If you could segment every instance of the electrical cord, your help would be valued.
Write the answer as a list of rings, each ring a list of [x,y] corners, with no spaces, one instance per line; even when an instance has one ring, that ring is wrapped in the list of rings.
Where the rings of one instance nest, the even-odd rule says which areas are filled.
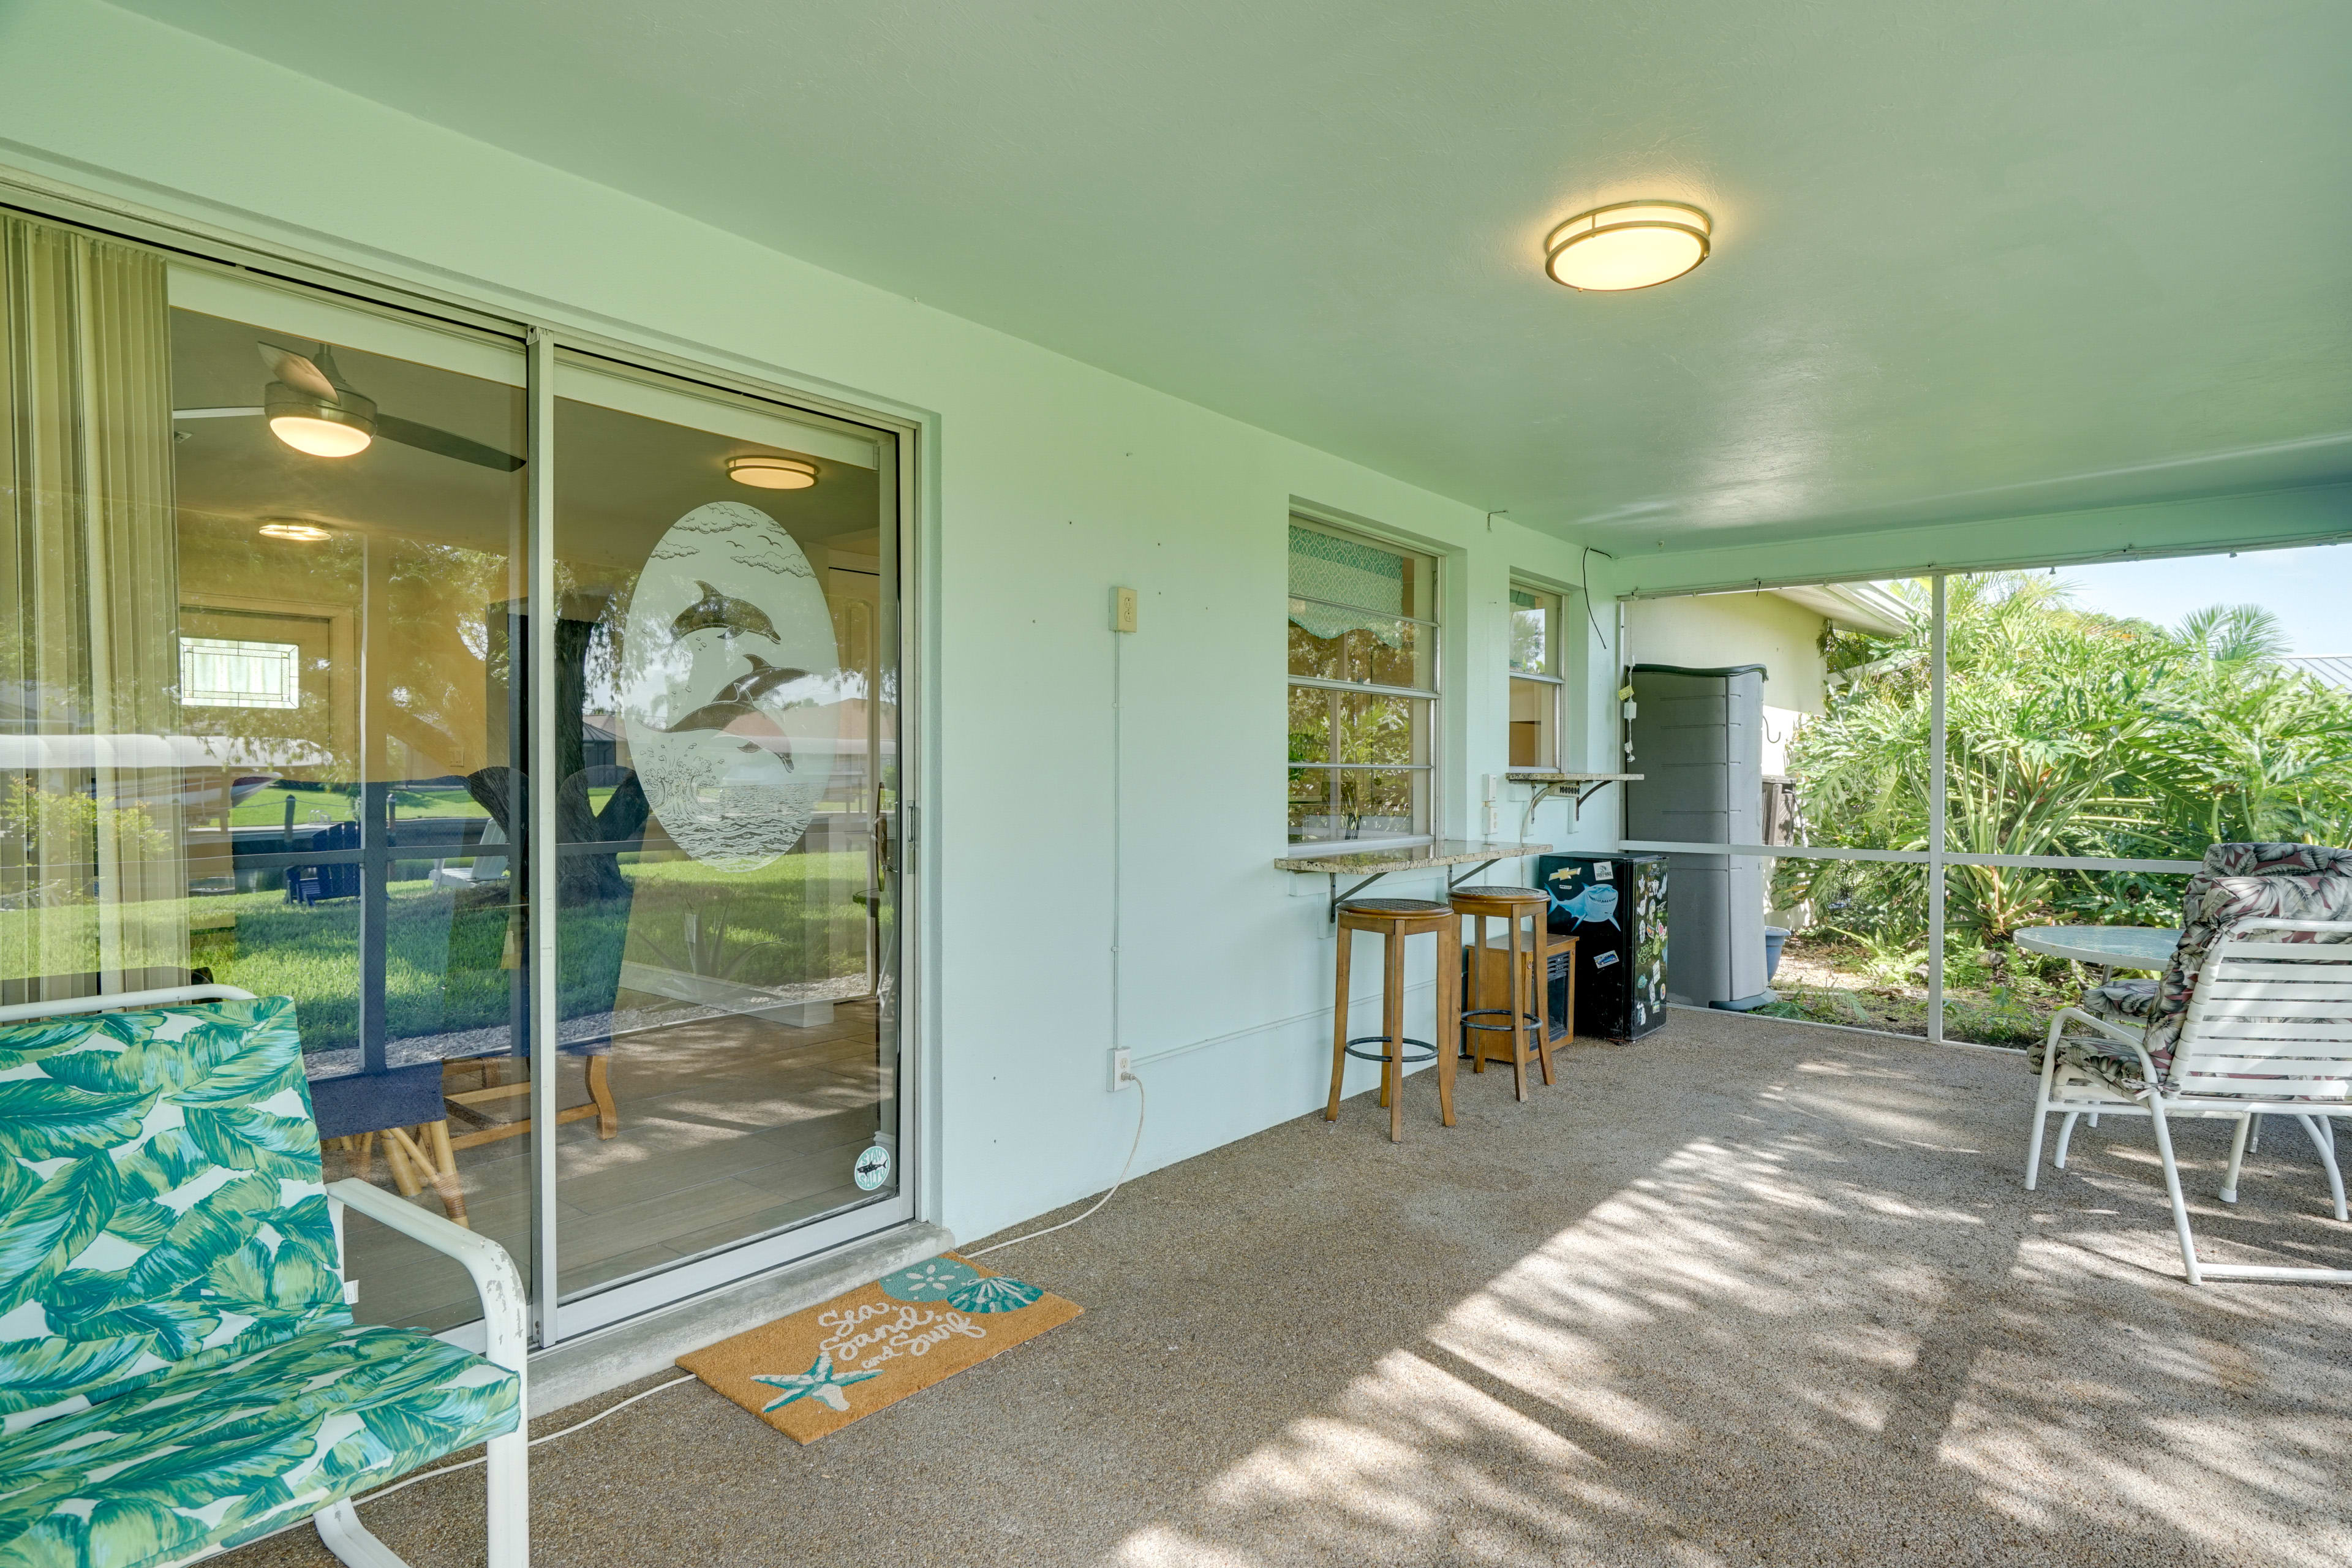
[[[1072,1226],[1100,1210],[1123,1187],[1139,1152],[1149,1106],[1143,1081],[1129,1071],[1124,1080],[1136,1088],[1139,1099],[1138,1124],[1120,1173],[1108,1190],[1084,1212],[1069,1220],[966,1254],[976,1258]],[[532,1448],[583,1429],[653,1394],[698,1380],[690,1373],[646,1389],[565,1428],[529,1441]],[[355,1506],[384,1498],[425,1480],[486,1464],[488,1455],[420,1472],[351,1500]],[[1114,637],[1114,767],[1120,762],[1120,728],[1123,685],[1121,645]],[[1111,948],[1113,1014],[1116,1026],[1119,949],[1118,929],[1118,908],[1114,900]],[[1114,857],[1118,853],[1119,837],[1114,817]],[[1114,791],[1114,813],[1118,810],[1118,791]]]
[[[1100,1210],[1124,1186],[1138,1153],[1149,1106],[1143,1080],[1130,1073],[1125,1080],[1135,1087],[1139,1099],[1138,1122],[1126,1160],[1111,1187],[1082,1214],[1054,1226],[964,1254],[968,1257],[979,1257],[1076,1225]],[[588,1427],[652,1394],[697,1381],[690,1373],[643,1390],[583,1420],[553,1433],[530,1439],[529,1446],[533,1448]],[[487,1455],[417,1473],[351,1500],[356,1505],[376,1501],[424,1480],[485,1464]]]
[[[1045,1228],[964,1254],[968,1257],[979,1257],[1073,1226],[1103,1208],[1125,1184],[1138,1153],[1148,1110],[1148,1099],[1142,1080],[1130,1073],[1126,1081],[1136,1088],[1139,1099],[1138,1122],[1130,1147],[1118,1178],[1105,1194],[1079,1215]],[[588,1427],[650,1395],[698,1380],[689,1373],[639,1392],[566,1428],[530,1440],[529,1447],[535,1447]],[[484,1465],[485,1456],[419,1472],[351,1500],[355,1506],[378,1500],[426,1479]]]
[[[1593,610],[1589,581],[1589,560],[1591,554],[1598,553],[1613,562],[1616,558],[1612,553],[1589,545],[1581,546],[1580,560],[1580,577],[1589,620],[1595,637],[1605,649],[1608,646],[1608,640],[1601,631]]]
[[[536,1447],[593,1425],[622,1409],[651,1395],[698,1380],[689,1373],[640,1392],[563,1429],[530,1440],[528,1447]],[[374,1501],[426,1479],[482,1465],[487,1461],[485,1456],[416,1473],[393,1484],[351,1500],[354,1506]]]
[[[1116,1052],[1121,1045],[1119,1001],[1121,915],[1123,904],[1123,645],[1119,632],[1113,635],[1112,769],[1112,889],[1110,961],[1110,1016],[1112,1049]],[[1128,1179],[1139,1147],[1149,1105],[1142,1080],[1129,1069],[1122,1081],[1135,1085],[1139,1098],[1138,1121],[1130,1147],[1119,1173],[1108,1190],[1084,1212],[1066,1221],[979,1249],[964,1251],[962,1257],[976,1258],[1069,1227],[1092,1215],[1110,1201]]]
[[[1148,1099],[1142,1080],[1130,1073],[1126,1081],[1136,1088],[1139,1102],[1137,1127],[1121,1171],[1110,1188],[1082,1214],[1051,1226],[964,1254],[968,1257],[979,1257],[1076,1225],[1095,1214],[1111,1200],[1128,1179],[1139,1147],[1148,1110]],[[535,1447],[588,1427],[652,1394],[697,1381],[690,1373],[646,1389],[563,1429],[530,1439],[529,1447]],[[352,1500],[354,1506],[377,1500],[429,1479],[483,1465],[487,1456],[417,1473]]]
[[[1069,1227],[1090,1216],[1109,1202],[1127,1180],[1139,1150],[1148,1108],[1143,1081],[1130,1073],[1126,1080],[1137,1089],[1139,1099],[1138,1123],[1129,1153],[1118,1178],[1107,1192],[1083,1213],[1055,1225],[963,1254],[966,1258],[976,1258]]]

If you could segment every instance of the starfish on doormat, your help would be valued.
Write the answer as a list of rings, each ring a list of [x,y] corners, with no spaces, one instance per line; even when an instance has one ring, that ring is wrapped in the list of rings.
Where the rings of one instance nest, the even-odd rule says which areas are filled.
[[[829,1352],[821,1352],[807,1372],[795,1374],[752,1374],[752,1382],[786,1391],[782,1396],[762,1407],[763,1415],[806,1397],[814,1397],[836,1412],[846,1413],[850,1405],[843,1390],[845,1385],[880,1375],[878,1369],[845,1373],[835,1373]]]

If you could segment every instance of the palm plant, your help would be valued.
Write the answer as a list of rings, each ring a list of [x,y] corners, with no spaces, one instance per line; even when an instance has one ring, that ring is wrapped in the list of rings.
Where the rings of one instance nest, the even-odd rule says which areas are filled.
[[[2198,859],[2208,844],[2231,838],[2342,843],[2352,838],[2352,700],[2282,662],[2286,641],[2275,619],[2256,606],[2212,606],[2169,628],[2080,609],[2053,577],[1996,574],[1947,579],[1947,847],[1958,853]],[[1927,618],[1918,616],[1902,637],[1865,640],[1837,633],[1827,646],[1839,665],[1873,670],[1832,698],[1827,713],[1801,731],[1790,757],[1811,842],[1869,848],[1924,850],[1928,837],[1929,689]],[[2055,903],[2145,909],[2151,879],[2139,876],[1957,865],[1948,874],[1951,926],[1999,943],[2020,925],[2047,920]],[[1916,866],[1781,861],[1775,901],[1811,898],[1832,921],[1880,943],[1908,941],[1924,928],[1923,879]]]
[[[2285,641],[2273,616],[2253,605],[2210,608],[2187,617],[2174,634],[2176,658],[2168,681],[2154,701],[2160,717],[2132,758],[2132,772],[2157,805],[2151,840],[2163,845],[2195,839],[2344,843],[2352,829],[2352,699],[2278,661]]]

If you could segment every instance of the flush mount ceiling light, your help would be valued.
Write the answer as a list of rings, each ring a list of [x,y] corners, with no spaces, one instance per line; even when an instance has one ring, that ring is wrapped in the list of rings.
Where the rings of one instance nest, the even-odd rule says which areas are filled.
[[[1683,276],[1706,259],[1710,250],[1711,219],[1702,209],[1679,202],[1646,200],[1612,204],[1578,215],[1557,226],[1546,239],[1546,270],[1557,282],[1583,291],[1622,291],[1654,286]]]
[[[783,490],[801,489],[814,487],[819,480],[815,464],[804,460],[777,457],[753,455],[730,458],[727,463],[728,475],[738,482],[757,488]]]
[[[320,542],[331,538],[333,531],[319,525],[293,519],[271,519],[262,523],[257,531],[262,537],[308,542]]]

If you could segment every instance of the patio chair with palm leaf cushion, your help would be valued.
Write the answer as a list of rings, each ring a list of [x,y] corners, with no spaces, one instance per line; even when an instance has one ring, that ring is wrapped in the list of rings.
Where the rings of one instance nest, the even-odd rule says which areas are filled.
[[[2224,843],[2210,846],[2183,892],[2183,934],[2160,978],[2113,981],[2088,991],[2078,1007],[2095,1017],[2143,1029],[2142,1042],[2158,1071],[2167,1068],[2195,992],[2198,973],[2213,944],[2234,922],[2252,917],[2325,921],[2352,920],[2352,849],[2297,844]],[[2082,1066],[2127,1092],[2143,1078],[2137,1051],[2108,1037],[2070,1037],[2063,1049]],[[2029,1055],[2029,1068],[2039,1076],[2043,1070],[2043,1047]]]
[[[2109,981],[2086,992],[2080,1005],[2084,1009],[2102,1017],[2144,1024],[2153,1016],[2159,994],[2159,982],[2154,978],[2135,977]]]
[[[151,1568],[193,1562],[310,1518],[338,1558],[374,1568],[398,1562],[359,1525],[349,1498],[442,1455],[485,1441],[490,1446],[490,1564],[516,1568],[527,1562],[522,1294],[512,1263],[496,1245],[362,1182],[324,1184],[291,1001],[205,985],[0,1010],[0,1564]],[[417,1331],[355,1324],[341,1268],[341,1207],[353,1207],[452,1256],[467,1268],[482,1295],[489,1353],[478,1356]]]
[[[2184,894],[2185,931],[2158,982],[2097,987],[2077,1006],[2055,1014],[2036,1063],[2040,1077],[2029,1148],[2026,1187],[2035,1187],[2047,1115],[2064,1113],[2054,1163],[2063,1170],[2068,1142],[2079,1118],[2108,1111],[2152,1120],[2188,1279],[2197,1284],[2205,1277],[2352,1282],[2352,1271],[2296,1266],[2202,1264],[2198,1257],[2167,1123],[2185,1118],[2221,1118],[2238,1123],[2220,1197],[2231,1204],[2255,1117],[2285,1113],[2304,1126],[2327,1174],[2336,1219],[2348,1215],[2343,1178],[2336,1158],[2333,1118],[2352,1115],[2352,852],[2309,845],[2215,845]]]

